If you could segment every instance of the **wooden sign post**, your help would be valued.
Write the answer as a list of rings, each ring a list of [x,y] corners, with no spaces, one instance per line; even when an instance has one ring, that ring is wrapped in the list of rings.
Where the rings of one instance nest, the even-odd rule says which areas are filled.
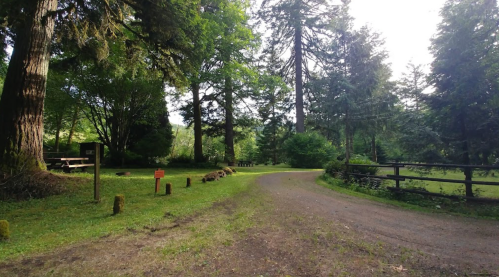
[[[163,178],[164,176],[164,170],[161,170],[159,167],[155,172],[154,176],[156,180],[155,187],[155,193],[158,193],[160,188],[160,178]]]

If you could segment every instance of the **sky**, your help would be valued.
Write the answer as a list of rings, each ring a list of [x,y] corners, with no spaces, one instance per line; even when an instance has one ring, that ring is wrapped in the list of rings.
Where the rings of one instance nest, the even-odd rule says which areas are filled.
[[[405,70],[406,66],[411,60],[415,64],[420,64],[429,65],[432,61],[432,56],[428,50],[432,36],[436,34],[437,30],[437,26],[441,20],[439,13],[446,0],[352,0],[350,6],[350,14],[355,18],[354,23],[356,29],[364,25],[368,25],[375,31],[382,34],[385,39],[385,47],[389,54],[388,62],[391,64],[394,79],[399,79]]]

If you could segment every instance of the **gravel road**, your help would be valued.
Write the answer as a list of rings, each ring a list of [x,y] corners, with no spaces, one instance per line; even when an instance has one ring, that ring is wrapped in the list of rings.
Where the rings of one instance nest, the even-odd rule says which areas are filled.
[[[465,264],[477,270],[486,270],[490,272],[499,272],[499,221],[478,219],[444,214],[431,214],[403,209],[389,205],[341,194],[320,186],[314,183],[320,172],[290,172],[267,175],[262,177],[257,181],[276,201],[293,209],[312,215],[343,223],[346,227],[363,234],[363,239],[374,239],[395,245],[421,251],[438,259],[442,262],[457,265]]]

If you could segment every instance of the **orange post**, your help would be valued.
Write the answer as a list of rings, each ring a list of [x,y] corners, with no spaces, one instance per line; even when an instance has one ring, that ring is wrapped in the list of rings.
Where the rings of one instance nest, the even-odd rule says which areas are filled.
[[[155,187],[155,193],[158,193],[160,188],[160,178],[163,178],[164,176],[164,170],[161,170],[159,167],[155,172],[154,176],[156,180]]]

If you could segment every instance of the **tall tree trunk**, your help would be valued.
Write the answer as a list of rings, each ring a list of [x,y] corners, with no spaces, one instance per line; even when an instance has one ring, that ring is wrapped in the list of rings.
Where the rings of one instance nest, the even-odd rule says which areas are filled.
[[[273,164],[276,165],[277,163],[277,123],[275,117],[276,117],[275,112],[275,103],[273,103],[272,108],[272,118],[273,130],[272,139],[273,157]]]
[[[349,114],[348,105],[347,105],[345,113],[345,144],[346,142],[345,149],[345,159],[346,163],[349,163],[351,153],[350,152],[350,133],[349,118]]]
[[[463,164],[465,165],[469,165],[470,163],[469,147],[468,144],[467,133],[465,120],[466,116],[463,114],[461,114],[460,117],[461,132],[462,146],[462,154]],[[472,184],[470,183],[466,183],[465,186],[466,196],[469,197],[474,197],[474,195],[472,189]],[[465,181],[472,181],[472,169],[470,168],[465,168],[464,171],[465,177]]]
[[[62,126],[63,115],[61,114],[59,118],[57,120],[56,126],[55,143],[55,151],[58,152],[59,152],[60,138],[60,133]]]
[[[350,139],[349,137],[350,141],[350,155],[354,154],[354,131],[351,127],[350,125],[350,132],[349,130]]]
[[[302,31],[301,24],[298,20],[297,26],[295,28],[295,40],[294,44],[295,58],[295,75],[296,105],[296,132],[301,133],[305,132],[304,121],[304,115],[303,92],[303,75],[302,62],[303,58],[302,47]]]
[[[376,136],[373,134],[371,138],[371,150],[372,160],[373,162],[377,162],[377,158],[376,141]]]
[[[23,169],[36,170],[45,169],[45,164],[43,160],[43,110],[49,61],[49,49],[54,30],[55,21],[53,16],[47,16],[51,12],[57,9],[57,0],[38,0],[32,1],[23,8],[26,20],[23,25],[17,29],[13,53],[9,65],[0,102],[0,160],[3,170],[18,172]]]
[[[172,147],[170,155],[171,158],[174,158],[175,156],[175,150],[178,138],[179,129],[178,125],[177,128],[176,133],[173,139]]]
[[[193,103],[194,125],[194,157],[196,164],[204,161],[203,153],[202,140],[202,130],[201,113],[200,90],[200,83],[192,83],[191,88],[193,95]]]
[[[71,124],[69,135],[68,134],[67,146],[70,146],[72,143],[78,119],[79,113],[79,105],[77,105],[76,104],[72,119]],[[79,104],[79,102],[77,103]]]
[[[233,166],[235,162],[234,142],[233,121],[233,100],[232,81],[231,77],[226,77],[225,80],[225,89],[224,87],[225,93],[225,117],[226,122],[225,127],[225,159],[229,166]]]

